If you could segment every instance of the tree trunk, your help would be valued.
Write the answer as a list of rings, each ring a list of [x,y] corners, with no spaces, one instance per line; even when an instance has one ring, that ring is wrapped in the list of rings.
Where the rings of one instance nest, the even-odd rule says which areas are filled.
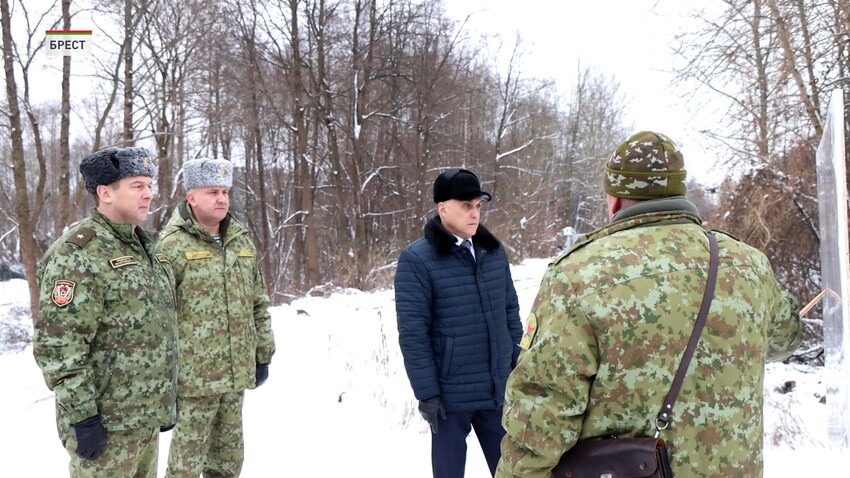
[[[326,130],[328,146],[328,154],[331,167],[329,174],[334,193],[335,200],[333,216],[334,220],[335,238],[337,254],[335,260],[336,279],[344,279],[346,287],[354,277],[351,255],[347,252],[353,248],[351,241],[349,215],[346,210],[347,203],[343,175],[343,171],[337,132],[337,121],[334,106],[334,100],[330,88],[326,60],[327,41],[325,28],[326,20],[325,0],[319,0],[319,18],[314,21],[315,29],[314,34],[317,52],[317,87],[320,92],[320,98],[319,105]]]
[[[761,45],[762,40],[760,27],[763,16],[761,0],[753,0],[754,11],[750,25],[753,42],[753,53],[755,64],[755,74],[757,81],[757,89],[756,96],[758,101],[754,109],[755,113],[754,120],[756,128],[756,147],[757,157],[760,163],[765,163],[769,159],[770,147],[770,134],[768,126],[769,89],[768,84],[766,51]]]
[[[123,125],[122,138],[124,146],[134,146],[133,118],[133,100],[134,96],[133,71],[133,36],[134,32],[133,17],[133,0],[124,0],[124,41],[123,45],[124,65],[124,92]]]
[[[39,290],[36,275],[37,258],[38,254],[35,238],[34,218],[31,214],[26,163],[24,159],[24,145],[22,133],[22,120],[18,96],[18,92],[14,69],[14,47],[11,31],[11,14],[8,0],[0,0],[0,26],[2,26],[3,57],[10,126],[12,168],[14,177],[16,206],[15,213],[20,241],[20,252],[23,260],[29,288],[31,309],[34,323],[37,322]]]
[[[58,196],[59,216],[54,225],[54,237],[59,237],[63,228],[72,222],[74,214],[75,203],[71,200],[70,193],[70,88],[71,57],[66,55],[63,59],[62,76],[62,85],[60,115],[59,162],[58,172]],[[71,26],[70,4],[72,0],[62,0],[63,30],[70,30]]]
[[[795,56],[796,51],[795,46],[791,44],[791,40],[786,21],[776,4],[776,0],[767,0],[768,8],[773,16],[777,31],[777,36],[782,49],[786,73],[790,75],[794,82],[808,118],[814,128],[816,137],[822,136],[823,130],[816,104],[811,99],[817,96],[816,93],[810,92],[807,89],[801,73],[797,67],[797,62]],[[805,64],[812,65],[812,58],[803,58]],[[807,43],[804,47],[804,51],[810,55],[810,49]],[[808,35],[804,34],[804,41],[808,40]],[[800,18],[802,24],[804,24],[805,17]],[[803,31],[807,34],[807,29]]]
[[[295,156],[294,160],[299,164],[299,172],[298,181],[301,189],[300,218],[304,240],[307,287],[312,287],[320,283],[317,237],[313,209],[314,196],[313,176],[308,155],[308,134],[305,121],[306,93],[302,76],[302,63],[298,23],[298,0],[290,0],[291,24],[291,41],[292,51],[291,74],[293,102],[293,121],[296,135]]]
[[[260,96],[258,76],[259,68],[256,40],[253,29],[245,38],[248,57],[248,66],[247,71],[248,75],[250,127],[251,145],[254,151],[257,169],[257,181],[258,195],[257,202],[259,207],[260,217],[258,226],[263,247],[263,251],[269,251],[270,243],[269,219],[266,188],[266,174],[264,160],[263,132],[261,127]],[[269,278],[272,270],[272,262],[268,260],[260,261],[264,276]]]
[[[375,24],[375,4],[373,0],[355,3],[355,18],[353,23],[352,46],[352,66],[353,100],[351,113],[353,120],[351,135],[352,140],[351,155],[352,164],[351,173],[351,181],[354,198],[353,204],[354,236],[351,241],[354,251],[355,268],[354,281],[355,287],[362,287],[371,270],[371,263],[369,242],[367,238],[368,230],[365,201],[363,191],[363,175],[365,167],[365,157],[363,141],[363,119],[370,78],[370,54],[373,31]],[[365,53],[360,49],[361,39],[360,27],[365,3],[369,6],[369,38],[366,43]]]

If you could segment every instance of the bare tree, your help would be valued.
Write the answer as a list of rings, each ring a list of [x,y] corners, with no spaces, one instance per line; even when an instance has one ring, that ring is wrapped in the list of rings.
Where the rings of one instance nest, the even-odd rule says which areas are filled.
[[[162,227],[173,209],[177,188],[175,181],[176,172],[182,165],[185,153],[184,139],[188,131],[188,96],[198,94],[190,85],[190,81],[199,73],[191,66],[196,59],[195,54],[204,40],[202,34],[210,29],[214,21],[212,6],[203,1],[179,2],[175,0],[152,0],[141,13],[140,34],[139,40],[144,49],[143,60],[140,64],[142,71],[137,97],[142,103],[142,110],[147,119],[147,127],[155,142],[158,161],[158,183],[162,205],[152,213],[152,227],[157,230]]]
[[[62,83],[60,121],[60,136],[59,141],[60,145],[58,175],[58,196],[62,199],[59,203],[60,212],[58,221],[56,221],[54,229],[54,236],[58,237],[63,227],[71,222],[75,212],[73,204],[70,200],[70,121],[71,105],[70,100],[71,90],[70,86],[71,66],[71,57],[66,55],[63,59],[62,74]],[[71,0],[62,0],[62,24],[64,30],[71,30]]]
[[[315,214],[313,214],[314,204],[313,162],[308,146],[308,132],[306,120],[307,93],[303,75],[302,44],[299,29],[299,0],[289,0],[290,10],[290,51],[292,56],[289,66],[288,76],[290,84],[290,90],[293,98],[292,109],[293,126],[296,139],[294,150],[295,173],[298,179],[298,189],[300,200],[300,212],[298,221],[301,226],[301,230],[306,273],[305,277],[306,281],[305,286],[311,287],[319,284],[320,277],[319,273]]]
[[[524,51],[521,37],[517,34],[504,72],[498,72],[494,84],[497,94],[497,112],[494,136],[494,150],[486,170],[492,174],[491,192],[497,196],[498,201],[488,216],[488,220],[494,220],[509,232],[504,241],[508,248],[514,252],[517,260],[524,259],[526,252],[528,222],[538,217],[536,211],[525,211],[524,204],[540,189],[526,189],[530,183],[536,183],[543,170],[534,162],[527,160],[535,146],[541,142],[547,143],[556,140],[559,135],[559,124],[555,122],[541,125],[536,120],[538,115],[547,115],[551,113],[538,102],[540,93],[555,86],[548,82],[525,78],[522,73]]]
[[[625,101],[620,95],[619,85],[617,81],[592,68],[578,66],[577,82],[571,94],[566,129],[566,153],[568,157],[568,165],[564,177],[568,178],[569,183],[566,187],[569,200],[567,217],[572,218],[575,223],[569,225],[580,233],[587,233],[608,221],[604,206],[604,194],[601,189],[602,179],[602,165],[616,146],[627,134],[622,126],[625,113]]]
[[[123,42],[121,50],[123,57],[124,74],[123,91],[123,118],[122,141],[123,145],[132,147],[135,143],[135,135],[133,118],[135,90],[134,87],[134,69],[133,65],[134,51],[134,31],[140,17],[140,12],[144,12],[144,6],[136,9],[133,0],[124,0],[123,19]]]
[[[621,110],[614,81],[588,74],[571,98],[563,98],[547,83],[523,75],[520,41],[514,42],[514,57],[504,69],[484,44],[472,40],[464,22],[447,18],[442,1],[396,0],[220,0],[211,2],[163,0],[98,0],[92,12],[99,27],[98,54],[74,66],[74,75],[85,74],[86,82],[72,81],[70,66],[64,69],[68,93],[59,102],[28,102],[28,83],[18,83],[18,128],[9,123],[2,133],[32,161],[0,170],[0,239],[11,245],[54,234],[82,213],[83,183],[70,173],[75,159],[109,144],[153,144],[159,162],[159,208],[153,213],[152,228],[160,228],[177,200],[179,168],[185,158],[209,155],[228,158],[236,164],[232,206],[256,240],[270,294],[276,302],[307,292],[320,293],[324,284],[369,288],[388,284],[400,249],[418,236],[432,211],[431,184],[437,173],[448,166],[474,169],[498,200],[489,207],[485,221],[502,238],[513,259],[554,252],[561,228],[583,220],[592,225],[594,214],[579,207],[598,186],[590,173],[599,168],[580,161],[599,158],[621,135]],[[66,216],[33,213],[46,196],[68,205]],[[10,57],[16,80],[25,80],[31,54]],[[37,219],[27,232],[16,222],[19,215]],[[76,137],[69,113],[84,126]],[[74,4],[65,0],[65,29]],[[79,84],[90,86],[91,94],[77,95]],[[45,245],[37,241],[33,264]],[[9,213],[23,204],[29,211]]]
[[[39,173],[36,183],[35,195],[31,194],[30,187],[31,178],[28,174],[27,163],[24,159],[23,120],[15,71],[15,66],[19,59],[11,33],[12,19],[9,0],[0,0],[0,24],[2,28],[3,58],[11,144],[11,156],[15,189],[15,219],[20,239],[20,251],[28,281],[32,314],[35,322],[38,316],[38,285],[36,279],[36,264],[40,253],[35,238],[36,226],[42,204],[45,177],[44,173],[45,169],[43,154],[37,157]],[[34,131],[38,131],[37,122],[33,126]],[[22,72],[25,78],[28,73],[26,69]],[[30,112],[30,118],[35,117]]]
[[[257,206],[259,213],[258,221],[253,225],[253,230],[258,231],[261,243],[270,245],[270,218],[268,204],[266,158],[265,138],[262,119],[264,89],[265,81],[263,73],[258,30],[262,12],[259,4],[252,1],[244,5],[239,3],[230,6],[228,10],[234,13],[238,43],[240,48],[242,70],[247,78],[243,103],[247,112],[245,135],[247,139],[247,160],[250,164],[250,171],[256,171],[256,180],[257,196],[250,201]],[[272,269],[270,261],[262,261],[264,274],[269,277]]]
[[[351,62],[349,79],[353,85],[351,92],[350,122],[347,130],[351,154],[349,175],[353,193],[352,212],[354,227],[352,246],[355,264],[354,271],[354,286],[361,286],[371,272],[372,260],[370,256],[368,207],[364,189],[364,181],[370,167],[370,161],[366,153],[370,118],[373,113],[380,110],[371,104],[377,93],[374,68],[374,56],[378,34],[377,2],[373,0],[354,0],[354,20],[351,35]]]
[[[330,164],[327,174],[333,193],[331,205],[335,237],[331,249],[343,251],[353,249],[350,219],[346,209],[348,179],[344,168],[338,132],[340,125],[337,108],[339,100],[337,89],[340,85],[334,84],[331,69],[334,65],[328,63],[332,44],[343,40],[342,32],[335,31],[334,25],[340,21],[337,15],[340,3],[331,4],[325,0],[311,1],[305,7],[311,41],[315,44],[316,63],[314,68],[309,69],[311,88],[315,93],[311,98],[320,123],[325,127],[328,160]],[[337,258],[337,276],[347,285],[353,283],[353,259],[351,254],[339,254]]]
[[[680,36],[677,52],[683,57],[682,80],[715,98],[724,98],[731,106],[725,127],[706,134],[723,141],[727,164],[736,165],[736,177],[730,178],[721,191],[717,216],[709,219],[765,251],[775,266],[778,278],[801,298],[811,297],[817,289],[816,281],[819,276],[817,206],[814,151],[822,132],[825,101],[833,88],[848,85],[848,30],[850,9],[845,1],[805,2],[801,0],[725,0],[723,9],[717,13],[697,12],[695,18],[703,22],[704,29]]]

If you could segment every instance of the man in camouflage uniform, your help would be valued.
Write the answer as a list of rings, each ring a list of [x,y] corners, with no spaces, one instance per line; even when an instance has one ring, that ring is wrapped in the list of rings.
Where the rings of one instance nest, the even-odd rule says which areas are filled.
[[[236,477],[240,474],[244,457],[242,411],[245,389],[258,387],[267,379],[269,363],[275,350],[265,285],[258,266],[256,249],[245,229],[229,212],[229,190],[232,184],[232,162],[224,160],[196,159],[185,163],[183,169],[184,186],[187,192],[186,199],[179,204],[162,235],[158,248],[172,263],[176,275],[179,334],[179,419],[172,438],[168,461],[167,477],[196,478],[202,473],[207,478]]]
[[[154,478],[157,472],[158,433],[176,422],[176,382],[177,368],[174,281],[170,266],[163,255],[155,254],[152,239],[138,226],[145,221],[152,198],[151,188],[154,168],[148,153],[144,148],[107,148],[84,158],[80,166],[87,191],[95,196],[96,207],[88,218],[71,228],[50,247],[40,262],[37,279],[40,286],[40,310],[34,333],[33,352],[48,387],[55,392],[57,425],[61,441],[70,454],[70,477],[123,477]]]
[[[508,380],[504,420],[506,431],[497,477],[548,478],[560,457],[580,439],[598,436],[652,436],[655,432],[654,422],[690,337],[706,284],[710,250],[697,208],[683,196],[686,192],[683,156],[668,136],[640,131],[619,146],[605,166],[604,185],[611,224],[593,232],[549,265],[526,325],[519,362]],[[779,285],[764,254],[723,232],[715,232],[719,248],[719,270],[713,303],[676,404],[670,426],[660,434],[670,447],[672,472],[678,477],[758,477],[762,475],[762,433],[763,381],[765,361],[786,358],[801,340],[796,300]]]

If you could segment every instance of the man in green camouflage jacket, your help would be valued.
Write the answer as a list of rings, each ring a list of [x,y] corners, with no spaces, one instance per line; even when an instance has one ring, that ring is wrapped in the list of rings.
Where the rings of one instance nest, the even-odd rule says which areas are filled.
[[[239,477],[244,457],[244,445],[242,427],[242,409],[245,389],[258,387],[267,379],[269,363],[275,350],[265,285],[258,266],[256,249],[245,229],[229,212],[229,190],[232,184],[232,162],[224,160],[198,159],[184,163],[183,174],[186,199],[179,204],[162,235],[158,248],[172,263],[176,275],[179,333],[179,419],[173,435],[169,453],[167,476],[197,478],[203,471],[204,477]]]
[[[142,148],[107,148],[84,158],[80,166],[87,191],[95,196],[96,208],[89,217],[70,229],[49,248],[39,264],[40,310],[34,333],[33,352],[48,387],[55,392],[57,425],[60,438],[70,455],[70,477],[121,477],[154,478],[157,472],[158,433],[176,423],[177,365],[174,281],[170,265],[162,254],[155,254],[152,239],[139,227],[146,219],[152,198],[151,188],[154,168],[147,151]]]
[[[580,439],[598,436],[652,436],[655,432],[654,422],[691,334],[705,288],[709,258],[709,244],[697,208],[685,198],[686,188],[682,153],[667,136],[650,132],[638,132],[619,146],[605,166],[604,189],[608,196],[610,224],[594,232],[551,263],[542,281],[520,345],[524,350],[508,381],[503,423],[507,431],[496,477],[548,478],[562,455]],[[660,433],[670,449],[672,471],[676,477],[758,477],[762,475],[763,383],[765,361],[786,358],[799,344],[800,332],[796,300],[777,283],[767,258],[760,252],[725,233],[717,232],[720,264],[713,303],[678,399],[669,428]]]

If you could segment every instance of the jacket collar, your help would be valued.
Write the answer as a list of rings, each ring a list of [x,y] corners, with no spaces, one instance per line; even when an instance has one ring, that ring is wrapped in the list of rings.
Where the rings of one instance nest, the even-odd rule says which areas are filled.
[[[147,243],[154,241],[147,232],[139,226],[128,223],[117,223],[112,221],[95,208],[91,210],[91,219],[103,227],[111,231],[114,236],[125,243]]]
[[[642,214],[659,213],[671,213],[669,214],[683,213],[695,216],[701,223],[701,217],[698,210],[694,204],[683,196],[673,196],[670,197],[641,201],[633,205],[618,211],[612,220],[612,223],[622,220],[629,219]]]
[[[187,200],[183,199],[178,205],[165,229],[175,228],[179,228],[203,240],[213,241],[212,236],[196,220]],[[240,225],[229,212],[220,223],[220,235],[222,244],[225,244],[245,230]]]
[[[435,216],[426,223],[423,232],[425,237],[432,245],[440,255],[446,255],[451,254],[456,245],[456,237],[443,226],[439,216]],[[488,251],[492,251],[497,249],[502,246],[499,241],[483,226],[479,224],[476,234],[472,238],[473,243]]]
[[[621,231],[638,227],[666,224],[686,224],[690,223],[702,226],[702,219],[695,205],[682,196],[678,196],[652,200],[642,201],[619,211],[609,224],[584,236],[565,253],[560,258],[594,241]]]

